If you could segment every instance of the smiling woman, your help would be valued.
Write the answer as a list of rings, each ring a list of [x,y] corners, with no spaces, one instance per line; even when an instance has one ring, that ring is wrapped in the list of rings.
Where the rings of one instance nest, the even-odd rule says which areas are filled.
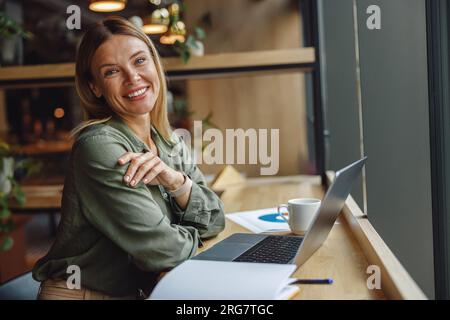
[[[84,39],[89,39],[82,42],[78,50],[76,68],[76,87],[87,116],[92,121],[87,121],[74,130],[75,134],[93,122],[97,123],[107,121],[114,111],[122,109],[121,114],[127,113],[123,108],[130,107],[130,104],[124,105],[126,95],[133,94],[136,89],[152,86],[152,94],[147,98],[151,101],[146,101],[140,105],[147,105],[151,114],[152,124],[165,138],[169,139],[169,124],[167,119],[166,98],[166,81],[162,66],[156,49],[150,39],[137,28],[123,18],[113,17],[105,20],[100,24],[86,32]],[[127,82],[122,88],[123,82]]]
[[[112,16],[95,25],[84,35],[78,50],[76,66],[76,87],[88,119],[73,131],[76,138],[70,160],[70,168],[65,181],[61,212],[62,216],[55,242],[47,255],[38,261],[33,270],[33,277],[42,283],[38,299],[102,299],[119,298],[132,299],[147,296],[155,284],[160,272],[168,270],[194,255],[202,239],[214,236],[224,229],[225,222],[222,202],[207,186],[202,173],[190,159],[189,148],[171,130],[167,119],[165,78],[157,52],[148,37],[125,19]],[[78,291],[69,289],[67,282],[73,280],[81,285]],[[74,265],[80,274],[70,275]]]

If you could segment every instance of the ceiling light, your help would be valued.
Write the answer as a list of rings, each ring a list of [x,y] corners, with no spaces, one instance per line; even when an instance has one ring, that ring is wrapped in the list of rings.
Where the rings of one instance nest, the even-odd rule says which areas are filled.
[[[142,28],[146,34],[161,34],[167,32],[169,23],[170,23],[169,11],[164,8],[153,11],[151,15],[145,18],[144,19],[144,24]]]
[[[110,12],[119,11],[124,9],[126,4],[126,0],[110,0],[106,1],[100,0],[90,0],[89,9],[93,11],[100,12]]]

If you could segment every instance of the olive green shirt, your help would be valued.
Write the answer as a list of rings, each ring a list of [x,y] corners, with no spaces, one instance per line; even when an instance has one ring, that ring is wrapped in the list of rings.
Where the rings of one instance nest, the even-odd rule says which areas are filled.
[[[105,123],[93,125],[83,130],[74,143],[70,159],[70,166],[65,182],[62,200],[61,217],[55,242],[46,256],[38,261],[33,270],[33,278],[38,281],[49,279],[67,279],[71,274],[67,270],[70,265],[79,266],[81,273],[81,285],[90,289],[117,296],[134,294],[140,289],[147,293],[153,288],[160,272],[169,270],[194,255],[202,239],[214,236],[224,229],[225,222],[223,204],[214,192],[207,187],[203,175],[190,158],[189,150],[181,138],[173,134],[170,141],[164,139],[153,126],[151,134],[161,160],[173,169],[184,172],[193,182],[187,208],[183,211],[161,185],[145,185],[142,181],[135,187],[128,187],[123,180],[128,165],[119,165],[117,161],[125,152],[149,152],[148,146],[140,140],[122,120],[116,117]]]

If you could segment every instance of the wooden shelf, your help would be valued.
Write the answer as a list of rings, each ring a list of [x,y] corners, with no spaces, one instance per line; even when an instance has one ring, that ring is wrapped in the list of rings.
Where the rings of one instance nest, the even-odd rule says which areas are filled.
[[[52,64],[36,65],[24,66],[2,67],[0,69],[0,82],[6,81],[29,80],[53,79],[68,78],[73,78],[75,73],[75,63],[65,63],[63,64]]]
[[[179,79],[202,78],[226,76],[245,75],[256,73],[273,73],[288,72],[292,71],[297,72],[309,72],[314,68],[315,60],[315,52],[313,47],[280,50],[214,54],[201,57],[192,57],[186,65],[178,57],[163,58],[163,64],[168,77],[172,79]],[[0,67],[0,88],[8,88],[56,86],[73,84],[75,72],[75,63],[64,63],[62,64],[53,64],[26,66],[8,67]]]
[[[46,154],[69,153],[72,148],[73,141],[68,139],[69,140],[60,140],[42,141],[38,141],[34,143],[30,143],[28,144],[15,147],[12,148],[12,153],[17,154],[31,156]]]
[[[172,78],[200,78],[224,76],[237,75],[243,75],[255,73],[282,72],[293,71],[297,72],[301,71],[306,72],[313,70],[315,59],[315,53],[314,48],[300,48],[294,49],[232,53],[227,53],[208,55],[201,57],[192,57],[187,64],[183,64],[179,58],[169,58],[163,59],[163,63],[168,76]]]

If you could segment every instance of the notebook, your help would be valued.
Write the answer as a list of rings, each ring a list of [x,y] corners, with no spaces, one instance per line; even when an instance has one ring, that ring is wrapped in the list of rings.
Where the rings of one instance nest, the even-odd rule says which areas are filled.
[[[187,260],[165,275],[157,284],[149,298],[150,299],[185,300],[285,300],[293,298],[299,291],[298,285],[290,285],[295,279],[289,278],[296,269],[296,265],[284,265],[280,264],[232,262],[224,261],[192,260]]]

